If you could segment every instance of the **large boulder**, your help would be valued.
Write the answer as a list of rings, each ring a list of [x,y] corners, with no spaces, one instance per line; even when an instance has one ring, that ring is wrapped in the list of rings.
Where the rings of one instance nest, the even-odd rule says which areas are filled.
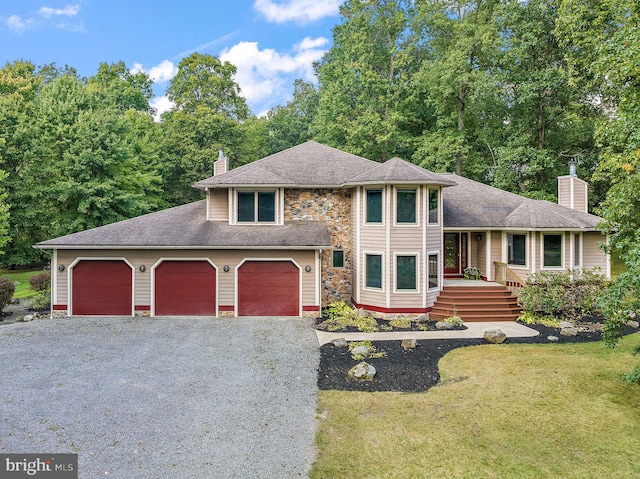
[[[339,347],[341,348],[349,346],[345,338],[336,338],[331,341],[331,342],[335,347]]]
[[[494,344],[500,344],[505,341],[507,337],[505,333],[501,329],[497,328],[493,328],[491,329],[485,330],[484,335],[484,339],[488,342]]]
[[[415,349],[417,346],[417,340],[415,339],[404,339],[401,344],[401,345],[405,350],[408,349]]]
[[[438,321],[435,326],[437,330],[453,330],[455,326],[454,325],[454,324],[449,322],[443,321]]]
[[[560,335],[564,336],[571,337],[577,336],[578,332],[578,330],[574,327],[566,327],[561,329],[560,334]]]
[[[365,362],[361,362],[348,371],[348,377],[355,379],[364,381],[373,379],[376,373],[375,367]]]
[[[368,357],[371,353],[372,352],[372,348],[368,346],[364,345],[360,346],[358,346],[354,348],[350,351],[352,356],[356,357],[356,356],[364,358]]]

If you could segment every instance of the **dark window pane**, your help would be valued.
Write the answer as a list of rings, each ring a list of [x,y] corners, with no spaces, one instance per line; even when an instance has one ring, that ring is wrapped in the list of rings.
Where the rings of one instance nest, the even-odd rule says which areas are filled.
[[[344,267],[344,251],[340,250],[334,250],[333,253],[333,267],[336,268],[340,268]]]
[[[439,283],[438,278],[439,280],[439,274],[438,255],[428,255],[428,285],[429,289],[438,288]]]
[[[258,222],[275,222],[275,192],[258,192]]]
[[[562,267],[562,235],[544,235],[544,245],[543,243],[544,251],[544,267]]]
[[[581,261],[580,254],[581,256],[580,245],[580,236],[578,235],[574,235],[574,268],[579,268],[581,265]]]
[[[416,223],[416,190],[397,190],[397,223]]]
[[[429,223],[434,224],[438,224],[438,190],[429,189],[429,196],[428,200],[429,204]]]
[[[526,235],[508,234],[508,264],[513,265],[526,265]]]
[[[367,190],[367,215],[366,219],[367,223],[382,223],[382,190]]]
[[[373,288],[382,288],[382,255],[366,255],[366,286]]]
[[[251,222],[255,221],[255,207],[254,192],[238,192],[238,222]]]
[[[396,282],[398,290],[416,290],[416,256],[397,256],[396,261]]]

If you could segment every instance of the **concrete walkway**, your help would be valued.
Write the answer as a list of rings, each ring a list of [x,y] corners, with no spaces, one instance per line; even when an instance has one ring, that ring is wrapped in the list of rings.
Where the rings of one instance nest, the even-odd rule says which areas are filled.
[[[484,333],[487,329],[498,328],[502,330],[508,337],[533,337],[539,335],[539,332],[533,329],[516,322],[506,321],[498,322],[469,322],[465,323],[468,329],[464,330],[436,331],[399,331],[367,333],[359,333],[329,332],[316,330],[316,334],[320,346],[328,343],[337,338],[343,338],[349,341],[361,341],[365,340],[380,341],[411,339],[421,340],[436,339],[465,339],[484,338]]]

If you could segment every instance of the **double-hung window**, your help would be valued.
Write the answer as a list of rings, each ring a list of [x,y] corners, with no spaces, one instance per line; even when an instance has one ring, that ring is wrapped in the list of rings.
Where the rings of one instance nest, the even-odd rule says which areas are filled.
[[[428,289],[430,290],[439,289],[439,255],[436,253],[430,253],[428,256]]]
[[[543,267],[550,268],[562,267],[563,261],[562,249],[563,245],[563,238],[562,234],[543,234]]]
[[[383,219],[382,210],[383,212],[382,198],[383,194],[381,189],[367,189],[366,192],[366,223],[374,224],[377,223],[382,223],[382,217]]]
[[[527,238],[526,234],[517,234],[507,233],[507,261],[509,265],[520,266],[526,266],[526,248]]]
[[[365,286],[368,288],[382,289],[382,255],[376,254],[366,254],[365,265],[365,277],[366,275]]]
[[[416,255],[398,255],[396,258],[396,290],[401,291],[417,291],[417,259]]]
[[[254,223],[258,222],[275,223],[275,191],[266,191],[264,192],[238,192],[237,197],[237,221],[240,223]]]
[[[439,223],[439,193],[437,189],[428,189],[428,223],[434,225]]]
[[[398,189],[396,192],[396,222],[404,224],[416,224],[416,208],[417,200],[416,202],[417,195],[415,189]]]

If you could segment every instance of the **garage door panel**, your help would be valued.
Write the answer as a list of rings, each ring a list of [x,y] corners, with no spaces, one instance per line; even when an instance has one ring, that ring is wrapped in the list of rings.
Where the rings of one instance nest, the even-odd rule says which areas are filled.
[[[238,316],[296,316],[300,315],[299,300],[299,269],[290,261],[247,261],[238,269]]]
[[[81,260],[73,267],[72,278],[72,314],[77,315],[132,315],[132,269],[127,263],[121,260]]]
[[[155,315],[159,316],[176,315],[192,315],[212,316],[216,314],[216,270],[208,261],[184,261],[172,260],[163,262],[155,268]]]

